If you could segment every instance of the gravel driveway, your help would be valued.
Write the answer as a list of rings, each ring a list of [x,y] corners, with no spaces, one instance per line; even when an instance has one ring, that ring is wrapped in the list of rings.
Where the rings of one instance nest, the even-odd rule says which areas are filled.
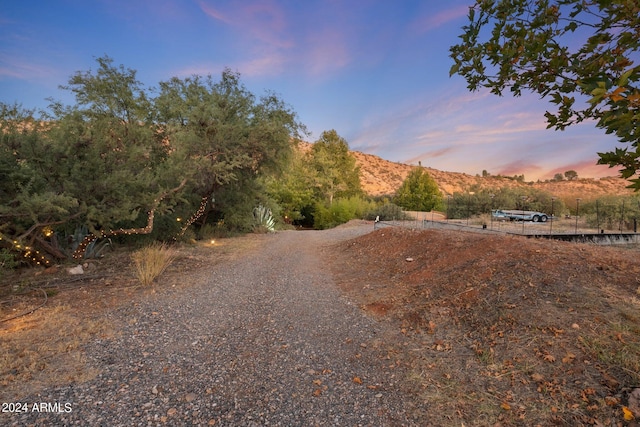
[[[184,280],[194,282],[188,286],[159,289],[157,293],[112,313],[113,319],[124,326],[117,338],[92,343],[87,349],[87,359],[102,372],[91,382],[52,389],[27,399],[29,412],[22,414],[0,414],[0,424],[21,425],[145,426],[151,425],[282,426],[390,426],[411,425],[409,403],[400,391],[405,375],[387,357],[387,338],[399,339],[394,332],[364,314],[340,294],[323,259],[323,252],[329,250],[328,245],[372,231],[374,226],[368,224],[323,231],[288,231],[266,236],[258,248],[243,256],[217,265],[206,272]],[[33,413],[31,405],[36,402],[45,402],[62,413]]]

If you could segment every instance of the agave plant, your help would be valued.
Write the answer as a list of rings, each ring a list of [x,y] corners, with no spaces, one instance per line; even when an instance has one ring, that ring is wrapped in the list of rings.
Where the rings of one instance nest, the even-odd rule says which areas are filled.
[[[89,233],[88,229],[85,225],[76,227],[72,234],[60,233],[54,233],[53,246],[65,253],[70,258],[84,239]],[[83,259],[101,258],[103,256],[105,249],[112,249],[113,245],[111,239],[106,238],[104,239],[97,239],[90,242],[87,246],[82,256]]]
[[[271,232],[275,232],[275,220],[270,209],[267,208],[262,205],[260,205],[253,209],[253,213],[254,219],[256,223],[256,227],[261,227]]]

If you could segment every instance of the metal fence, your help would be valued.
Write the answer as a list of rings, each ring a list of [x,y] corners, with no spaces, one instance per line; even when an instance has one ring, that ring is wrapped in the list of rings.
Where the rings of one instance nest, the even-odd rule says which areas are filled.
[[[595,231],[574,232],[565,230],[553,232],[552,224],[536,223],[518,222],[504,223],[492,220],[489,224],[476,224],[458,220],[453,221],[441,220],[418,219],[414,220],[374,221],[374,230],[389,227],[400,227],[423,230],[430,229],[453,230],[508,235],[518,235],[531,238],[543,238],[566,241],[594,243],[601,245],[636,244],[640,243],[640,234],[635,232],[621,233],[607,233]]]

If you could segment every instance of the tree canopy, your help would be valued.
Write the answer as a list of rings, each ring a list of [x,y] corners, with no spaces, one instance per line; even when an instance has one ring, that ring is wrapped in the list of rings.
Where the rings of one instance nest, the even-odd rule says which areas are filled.
[[[335,197],[347,197],[357,195],[361,193],[359,172],[355,159],[349,151],[349,147],[347,141],[343,138],[339,136],[335,130],[329,130],[322,133],[320,137],[313,145],[310,155],[309,163],[316,174],[315,186],[323,197],[331,204]]]
[[[71,251],[81,256],[89,240],[121,234],[151,234],[155,220],[167,216],[160,239],[168,239],[213,208],[214,192],[225,202],[217,214],[222,217],[243,212],[251,218],[254,207],[261,203],[259,178],[264,174],[284,167],[284,161],[291,151],[290,141],[305,132],[294,112],[271,92],[258,99],[241,84],[238,74],[225,69],[220,80],[196,76],[182,80],[176,78],[161,83],[156,97],[138,81],[134,70],[114,66],[110,57],[98,58],[98,70],[76,73],[63,88],[75,94],[75,104],[67,106],[52,100],[50,110],[40,116],[19,106],[0,105],[0,239],[23,247],[36,245],[53,257],[62,258]],[[236,192],[240,182],[244,198],[228,196]],[[69,241],[74,241],[74,247],[66,247]]]
[[[640,99],[640,67],[633,62],[638,60],[638,49],[640,42],[640,3],[632,0],[601,1],[597,0],[478,0],[469,10],[469,22],[464,28],[460,43],[449,48],[454,63],[449,74],[459,74],[466,79],[469,89],[474,91],[484,86],[497,95],[502,95],[506,88],[518,97],[524,91],[536,93],[554,103],[557,111],[545,113],[549,128],[561,130],[573,124],[595,119],[596,126],[617,137],[620,142],[629,145],[599,155],[598,163],[621,168],[622,177],[629,179],[636,190],[640,190],[640,179],[634,177],[640,169],[640,134],[638,130]]]
[[[394,203],[408,210],[419,211],[430,211],[442,206],[442,195],[435,180],[422,168],[422,167],[418,167],[411,170],[409,174],[397,192],[394,199]]]

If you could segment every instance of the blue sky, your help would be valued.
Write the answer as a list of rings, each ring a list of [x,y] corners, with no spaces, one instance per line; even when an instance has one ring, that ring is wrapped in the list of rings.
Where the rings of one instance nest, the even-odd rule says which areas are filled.
[[[0,10],[0,103],[19,103],[26,108],[45,108],[48,96],[71,104],[72,98],[58,89],[73,73],[97,68],[95,58],[107,55],[118,65],[137,70],[139,79],[149,88],[174,76],[185,77],[195,74],[219,76],[225,66],[239,72],[243,82],[256,96],[273,90],[294,110],[312,133],[308,141],[315,141],[323,130],[334,129],[348,141],[351,149],[378,156],[391,161],[429,166],[440,170],[478,174],[485,170],[492,174],[524,174],[526,180],[547,179],[572,168],[582,177],[616,176],[616,169],[595,165],[598,152],[609,151],[618,145],[615,137],[603,134],[591,121],[562,132],[547,130],[543,112],[554,107],[533,95],[500,98],[484,92],[469,93],[461,76],[449,77],[449,47],[457,42],[471,2],[466,0],[304,0],[25,0],[6,2]]]

